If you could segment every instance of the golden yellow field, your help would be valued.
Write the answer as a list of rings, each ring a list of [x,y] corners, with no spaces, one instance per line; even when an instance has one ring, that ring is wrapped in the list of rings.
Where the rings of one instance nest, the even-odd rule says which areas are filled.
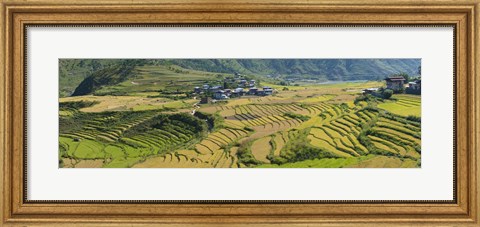
[[[267,158],[267,157],[270,152],[272,148],[270,144],[271,138],[272,137],[263,137],[263,138],[256,140],[252,145],[251,149],[254,156],[257,160],[267,163],[271,163],[270,162]]]
[[[60,103],[81,102],[96,102],[93,105],[76,110],[70,109],[61,109],[60,116],[66,119],[71,119],[75,116],[85,117],[81,130],[68,129],[60,135],[64,156],[62,160],[64,167],[88,168],[100,167],[175,168],[300,167],[349,167],[354,168],[365,167],[418,167],[420,158],[420,123],[405,118],[410,115],[420,116],[420,97],[412,95],[394,95],[392,100],[378,100],[356,101],[363,89],[383,85],[379,82],[352,83],[297,86],[281,86],[266,84],[277,90],[272,96],[258,96],[248,95],[223,101],[218,103],[200,104],[197,98],[183,98],[179,100],[157,97],[155,92],[139,92],[126,96],[97,96],[91,95],[61,98]],[[155,118],[182,114],[181,119],[209,123],[208,130],[198,132],[182,129],[186,125],[174,119],[157,122],[159,128],[145,130],[145,124]],[[199,112],[214,119],[214,123],[203,118],[199,121],[195,118]]]
[[[99,103],[90,107],[83,108],[82,111],[85,112],[93,112],[116,111],[124,111],[131,110],[135,111],[144,110],[150,110],[166,108],[173,108],[177,109],[184,108],[190,108],[197,100],[173,101],[168,99],[160,98],[150,98],[144,97],[146,94],[136,96],[95,96],[91,95],[83,96],[70,97],[60,98],[59,103],[66,102],[91,101],[95,101]]]

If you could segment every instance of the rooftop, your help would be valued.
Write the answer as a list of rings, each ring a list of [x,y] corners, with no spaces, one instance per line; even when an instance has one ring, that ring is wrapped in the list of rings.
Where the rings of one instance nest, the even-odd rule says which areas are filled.
[[[401,76],[395,76],[393,77],[388,77],[384,79],[387,81],[405,81],[405,78]]]

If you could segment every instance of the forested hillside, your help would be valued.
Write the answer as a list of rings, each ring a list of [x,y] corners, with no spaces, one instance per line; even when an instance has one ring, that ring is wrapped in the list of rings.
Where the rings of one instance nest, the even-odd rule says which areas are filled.
[[[406,73],[410,75],[417,75],[420,64],[420,59],[162,59],[162,60],[150,59],[60,59],[59,65],[60,83],[60,96],[81,95],[93,91],[95,86],[111,85],[124,81],[130,77],[133,69],[137,66],[153,66],[157,65],[166,66],[178,66],[185,69],[217,73],[232,73],[253,74],[258,76],[275,75],[281,75],[285,78],[299,78],[326,81],[372,80],[382,80],[385,76],[397,73]],[[112,74],[117,74],[122,71],[122,76],[115,76]],[[108,81],[109,78],[113,80]]]
[[[215,72],[231,73],[232,72],[264,74],[308,75],[317,78],[324,78],[330,80],[375,80],[383,77],[387,74],[391,74],[404,72],[410,75],[416,73],[420,63],[420,59],[193,59],[195,60],[188,59],[186,60],[168,60],[171,64],[175,64],[185,68]]]

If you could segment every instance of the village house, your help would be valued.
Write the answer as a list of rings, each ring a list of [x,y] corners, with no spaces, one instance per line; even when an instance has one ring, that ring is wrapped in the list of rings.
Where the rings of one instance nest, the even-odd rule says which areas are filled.
[[[243,88],[238,88],[234,89],[231,93],[230,97],[239,97],[244,95],[245,93]]]
[[[221,90],[222,88],[222,86],[220,86],[216,85],[218,86],[213,86],[209,88],[209,92],[210,91],[214,93]]]
[[[394,91],[395,92],[401,92],[404,88],[404,86],[405,78],[401,76],[394,76],[392,77],[388,77],[385,79],[387,87],[387,89],[390,89]]]
[[[201,104],[207,104],[212,102],[212,98],[210,97],[202,97],[200,103]]]
[[[242,79],[238,81],[238,86],[244,88],[247,86],[247,80],[243,79]]]
[[[256,95],[258,91],[258,88],[254,87],[252,87],[252,89],[251,87],[247,93],[249,95]]]
[[[210,97],[202,97],[200,103],[202,104],[211,103],[217,100],[222,100],[236,97],[240,97],[246,95],[252,95],[263,96],[272,95],[274,91],[271,87],[266,86],[261,90],[255,87],[251,87],[247,92],[243,89],[245,88],[238,87],[234,89],[225,89],[221,86],[211,86],[207,84],[202,86],[202,90],[199,86],[194,88],[194,93],[198,94],[202,94],[205,90],[213,93]]]
[[[404,91],[409,94],[421,94],[421,80],[419,79],[416,80],[408,83],[408,88]]]
[[[409,82],[409,88],[413,89],[414,90],[421,90],[421,80],[416,80],[413,82]]]
[[[229,98],[225,93],[225,91],[221,90],[219,90],[215,92],[213,96],[214,98],[215,99],[220,100],[224,99],[228,99]]]
[[[256,81],[254,80],[250,80],[248,87],[255,87]]]
[[[270,87],[267,86],[263,87],[264,96],[265,95],[272,95],[273,93],[273,89]]]
[[[240,93],[241,95],[245,95],[243,94],[245,93],[243,88],[236,88],[236,90],[235,88],[233,92]]]

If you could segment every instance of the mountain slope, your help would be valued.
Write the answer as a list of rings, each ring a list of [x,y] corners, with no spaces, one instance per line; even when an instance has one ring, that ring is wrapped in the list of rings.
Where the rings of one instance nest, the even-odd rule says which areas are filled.
[[[244,73],[265,74],[308,75],[316,76],[317,79],[325,78],[329,80],[371,80],[380,79],[388,75],[403,72],[412,75],[416,75],[420,63],[420,59],[223,59],[219,60],[215,59],[195,59],[193,60],[169,60],[168,62],[172,64],[178,65],[184,68],[215,72],[228,73],[237,72]]]
[[[114,66],[100,70],[89,76],[82,81],[75,90],[71,96],[77,96],[90,94],[100,88],[104,86],[113,85],[123,82],[129,78],[133,75],[132,71],[134,67],[131,65],[127,66],[121,65],[123,66]]]
[[[410,75],[417,75],[419,67],[421,63],[420,59],[60,59],[59,65],[60,79],[60,90],[61,96],[69,95],[74,89],[73,96],[80,95],[89,94],[103,86],[114,85],[122,82],[131,77],[136,66],[179,66],[186,69],[201,71],[220,73],[231,73],[254,74],[258,76],[273,74],[279,74],[286,78],[292,77],[319,80],[341,81],[352,80],[379,80],[384,78],[389,75],[397,73],[406,73]]]

